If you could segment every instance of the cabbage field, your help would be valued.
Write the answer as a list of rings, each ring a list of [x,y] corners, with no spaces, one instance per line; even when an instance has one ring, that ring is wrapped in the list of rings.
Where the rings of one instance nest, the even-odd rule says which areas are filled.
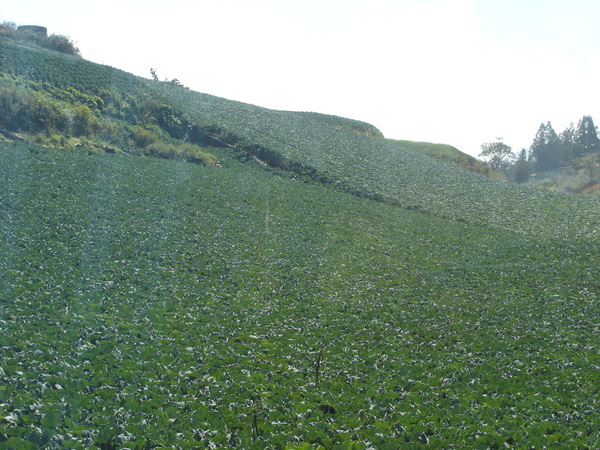
[[[407,147],[401,142],[374,137],[377,131],[363,132],[364,126],[359,122],[349,121],[336,125],[329,116],[300,112],[277,111],[223,99],[182,88],[174,88],[162,83],[148,82],[148,88],[158,96],[206,122],[216,123],[236,136],[243,136],[242,144],[273,154],[279,166],[295,164],[312,170],[318,174],[316,178],[324,180],[354,194],[403,207],[521,233],[551,236],[597,235],[600,227],[599,202],[572,195],[568,200],[554,193],[519,187],[467,171],[457,171],[455,167]],[[561,208],[546,208],[557,201],[561,204]]]
[[[120,130],[153,131],[175,150],[196,132],[196,145],[219,162],[208,165],[127,154],[114,147],[112,154],[82,145],[53,148],[0,138],[0,449],[57,448],[138,449],[160,448],[321,449],[471,448],[600,448],[600,197],[553,193],[505,183],[448,165],[404,142],[386,140],[372,124],[315,113],[275,111],[195,92],[173,84],[142,79],[109,67],[0,39],[0,71],[6,84],[40,90],[39,100],[62,94],[62,107],[71,98],[115,100],[87,112]],[[164,112],[162,124],[132,113],[127,127],[119,122],[140,98]]]
[[[598,242],[595,237],[543,238],[346,195],[331,187],[302,182],[222,156],[224,168],[203,167],[184,162],[51,149],[3,143],[0,149],[0,278],[0,448],[116,448],[197,447],[272,448],[523,447],[560,445],[594,448],[600,443],[598,408],[600,384]]]

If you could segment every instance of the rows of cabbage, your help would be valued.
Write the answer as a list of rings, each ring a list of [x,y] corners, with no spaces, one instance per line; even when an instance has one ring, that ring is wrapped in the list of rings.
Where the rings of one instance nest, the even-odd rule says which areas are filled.
[[[599,326],[597,243],[536,240],[484,227],[439,218],[342,194],[331,188],[296,182],[231,162],[224,168],[209,168],[178,162],[2,145],[0,171],[0,349],[0,439],[10,446],[99,447],[177,446],[343,448],[470,445],[498,446],[599,445]]]
[[[516,232],[554,237],[574,237],[597,239],[600,226],[600,199],[544,192],[506,184],[451,167],[401,144],[367,136],[377,134],[377,130],[364,123],[320,114],[276,111],[195,92],[169,83],[147,81],[118,70],[47,50],[29,48],[1,40],[0,71],[59,86],[69,86],[91,95],[103,90],[114,91],[125,97],[129,92],[147,90],[158,101],[163,101],[189,116],[194,122],[226,131],[247,147],[263,148],[301,166],[314,169],[313,175],[356,195],[382,200],[400,206],[463,221],[480,223]]]
[[[22,42],[18,43],[10,39],[0,37],[0,72],[21,76],[34,81],[48,83],[62,88],[71,87],[87,93],[91,93],[103,90],[109,90],[117,86],[121,92],[131,92],[137,89],[141,84],[140,78],[109,66],[96,64],[77,57],[29,45]]]
[[[516,186],[459,169],[396,142],[366,136],[333,124],[322,115],[294,112],[276,111],[232,101],[158,83],[149,83],[149,88],[160,96],[184,109],[192,116],[216,123],[244,139],[246,143],[266,147],[284,158],[314,169],[325,179],[356,195],[377,199],[407,208],[414,209],[453,219],[484,224],[515,232],[555,237],[574,236],[597,239],[600,226],[600,199],[544,192],[521,186]]]

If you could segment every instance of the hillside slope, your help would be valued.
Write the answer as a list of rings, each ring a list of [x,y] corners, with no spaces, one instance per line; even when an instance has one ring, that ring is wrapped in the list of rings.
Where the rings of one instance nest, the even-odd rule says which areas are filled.
[[[53,448],[153,448],[167,445],[248,448],[361,448],[390,446],[533,446],[599,444],[595,409],[598,399],[598,241],[578,239],[551,240],[445,218],[346,194],[330,186],[304,183],[219,155],[225,166],[217,169],[181,162],[0,143],[0,363],[0,443],[8,446],[43,445]]]
[[[204,121],[217,123],[233,135],[232,145],[237,145],[282,168],[297,166],[296,170],[310,172],[315,177],[354,194],[399,206],[462,221],[475,222],[520,233],[542,234],[553,237],[573,235],[594,235],[600,223],[599,200],[533,190],[526,187],[513,185],[454,167],[400,142],[367,136],[342,127],[332,126],[317,115],[276,111],[222,99],[161,83],[148,82],[148,87],[155,95],[185,110],[191,115]]]
[[[544,192],[509,184],[454,167],[412,145],[383,138],[373,126],[352,120],[313,113],[275,111],[195,92],[172,84],[145,80],[108,67],[0,39],[0,69],[10,85],[35,90],[46,101],[68,89],[86,102],[96,96],[103,102],[87,108],[100,124],[114,124],[115,134],[147,131],[175,148],[193,142],[220,162],[216,165],[91,151],[83,146],[59,149],[0,139],[0,448],[281,448],[348,449],[422,447],[449,448],[598,447],[600,280],[600,204],[597,198]],[[125,151],[132,141],[128,136],[111,144]],[[143,117],[149,111],[165,113],[160,117]]]
[[[462,152],[454,147],[446,144],[437,144],[425,142],[418,142],[402,140],[397,142],[404,147],[418,150],[460,168],[491,177],[500,179],[504,179],[503,175],[489,166],[488,164]]]
[[[545,234],[549,236],[592,235],[598,227],[598,201],[572,196],[537,191],[504,183],[451,167],[440,159],[426,155],[416,145],[382,139],[377,129],[367,124],[347,119],[313,113],[277,111],[203,94],[169,83],[146,80],[115,69],[42,49],[30,48],[5,39],[0,41],[2,57],[0,69],[4,72],[34,80],[48,86],[70,86],[83,93],[94,94],[113,92],[121,99],[132,93],[152,99],[168,117],[158,124],[175,137],[192,139],[189,129],[198,129],[201,144],[225,145],[241,154],[252,155],[273,166],[303,174],[315,180],[337,186],[343,190],[406,208],[466,221],[472,221],[521,233]],[[561,204],[561,213],[553,217],[556,202]],[[206,136],[218,137],[218,142]],[[153,124],[141,125],[152,129]],[[108,114],[98,110],[97,115]]]

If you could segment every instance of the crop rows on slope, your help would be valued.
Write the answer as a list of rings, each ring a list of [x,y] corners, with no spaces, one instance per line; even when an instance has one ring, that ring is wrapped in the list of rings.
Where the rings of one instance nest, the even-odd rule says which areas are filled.
[[[58,447],[127,447],[162,446],[352,448],[415,446],[500,446],[598,445],[598,314],[597,243],[552,242],[430,216],[336,193],[330,189],[282,179],[237,164],[216,170],[179,162],[35,149],[3,145],[0,154],[0,272],[2,289],[0,300],[0,437],[8,446],[43,445]],[[321,353],[319,382],[314,367]]]
[[[124,93],[132,91],[141,84],[139,78],[120,70],[104,65],[97,64],[69,55],[32,46],[5,38],[0,38],[0,72],[9,73],[35,81],[49,83],[61,88],[71,87],[88,93],[114,89],[118,85],[118,90]]]
[[[148,83],[149,88],[158,95],[186,110],[190,115],[204,121],[217,123],[244,141],[248,147],[256,145],[278,155],[280,160],[312,169],[317,177],[340,186],[345,190],[361,196],[382,200],[396,205],[466,222],[475,222],[519,233],[542,235],[553,238],[577,235],[582,238],[596,238],[600,223],[600,205],[598,199],[544,192],[491,179],[466,171],[457,169],[414,150],[407,149],[399,143],[362,135],[339,126],[333,126],[317,114],[276,111],[231,101],[182,89],[173,89],[162,84]]]
[[[89,94],[104,90],[124,92],[145,91],[190,117],[191,122],[234,138],[236,147],[246,150],[281,167],[298,171],[319,181],[337,185],[341,189],[359,196],[380,200],[399,206],[456,220],[483,224],[519,233],[542,235],[550,238],[576,236],[582,239],[598,238],[597,231],[600,227],[599,199],[542,192],[499,182],[456,169],[416,151],[404,148],[401,144],[372,137],[381,134],[373,127],[357,121],[312,113],[275,111],[194,92],[171,84],[145,80],[112,68],[40,49],[26,48],[5,39],[0,42],[1,70],[62,86],[71,86]]]

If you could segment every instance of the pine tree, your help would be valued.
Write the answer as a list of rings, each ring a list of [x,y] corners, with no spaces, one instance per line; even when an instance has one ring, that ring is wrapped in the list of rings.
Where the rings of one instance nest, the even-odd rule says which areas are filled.
[[[575,128],[573,122],[564,130],[560,133],[559,137],[561,144],[562,148],[562,152],[561,165],[563,166],[570,165],[572,160],[575,156]]]
[[[511,176],[514,181],[518,183],[524,183],[528,181],[530,176],[530,164],[527,160],[527,153],[526,149],[522,149],[516,161],[511,168]]]
[[[588,154],[600,152],[600,140],[598,137],[598,133],[591,116],[584,116],[578,123],[574,138],[575,148],[575,152],[574,157],[581,157]]]
[[[562,153],[561,148],[561,142],[558,136],[554,130],[550,122],[545,123],[547,124],[542,123],[538,131],[530,148],[530,158],[536,171],[542,171],[551,170],[560,167]]]

